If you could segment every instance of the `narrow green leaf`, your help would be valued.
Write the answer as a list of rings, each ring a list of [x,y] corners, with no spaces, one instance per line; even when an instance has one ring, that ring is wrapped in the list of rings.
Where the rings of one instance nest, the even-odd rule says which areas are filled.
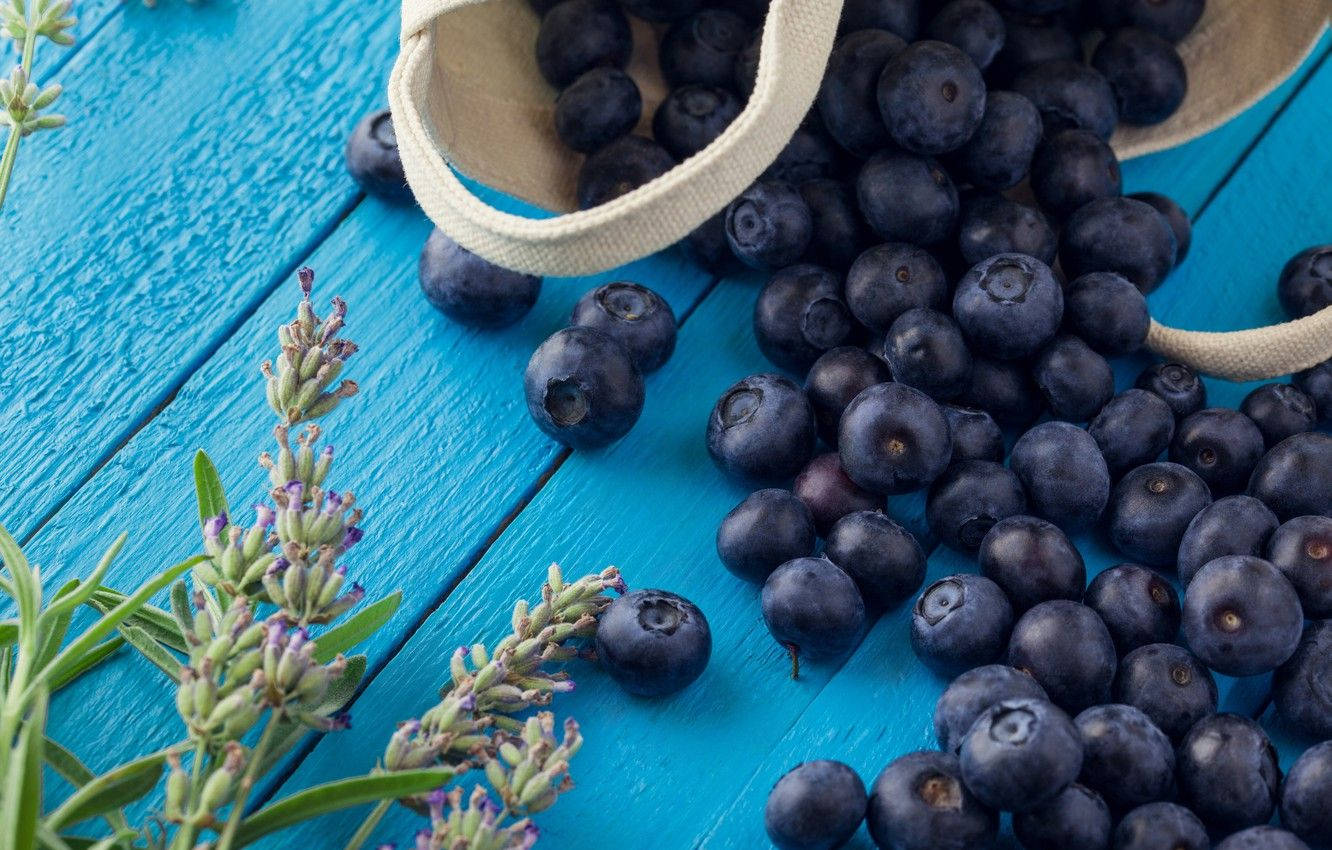
[[[41,809],[43,744],[49,693],[42,687],[33,696],[31,712],[22,724],[12,751],[4,787],[4,794],[0,801],[0,847],[4,850],[25,850],[35,845]]]
[[[340,780],[313,787],[272,803],[243,820],[237,833],[236,847],[245,846],[266,835],[328,813],[387,799],[394,799],[426,793],[442,786],[455,777],[453,768],[439,767],[418,770],[377,774]]]
[[[164,750],[118,766],[96,777],[79,788],[46,818],[46,824],[55,831],[97,816],[135,801],[152,791],[157,786],[167,754]]]
[[[103,555],[93,573],[83,582],[74,582],[63,587],[44,617],[56,617],[71,614],[77,608],[90,600],[101,585],[102,580],[127,540],[128,534],[123,532]]]
[[[172,613],[152,605],[145,604],[126,621],[138,626],[146,631],[162,644],[185,653],[187,648],[178,624]],[[89,604],[103,613],[126,599],[124,594],[104,586],[97,590]]]
[[[73,848],[59,835],[44,824],[39,824],[37,832],[37,837],[38,845],[46,850],[73,850]]]
[[[167,649],[143,629],[126,621],[117,628],[121,636],[146,659],[159,669],[175,683],[179,683],[182,662]]]
[[[267,775],[278,762],[308,734],[312,732],[310,728],[299,722],[285,720],[279,722],[271,743],[260,763],[258,775]]]
[[[191,605],[189,588],[186,582],[182,580],[175,582],[172,586],[170,594],[170,603],[173,619],[182,635],[193,631],[193,611]]]
[[[67,633],[72,617],[71,613],[60,613],[53,615],[50,608],[40,618],[38,624],[38,646],[36,666],[41,667],[58,653]],[[76,581],[73,586],[78,586]]]
[[[203,450],[199,450],[194,457],[193,467],[199,514],[201,525],[208,519],[228,510],[223,487],[215,467],[211,460]]]
[[[355,646],[374,633],[388,621],[398,608],[402,599],[401,590],[396,592],[367,606],[341,624],[320,635],[316,641],[316,657],[322,664],[330,661],[338,654]]]
[[[14,579],[9,589],[19,608],[20,643],[35,651],[36,625],[40,616],[41,602],[41,589],[39,577],[31,568],[18,544],[4,527],[0,524],[0,559]]]
[[[19,626],[17,620],[7,619],[0,622],[0,646],[9,646],[14,644],[18,641]]]
[[[117,636],[96,646],[81,659],[67,668],[57,672],[50,681],[50,687],[53,692],[59,691],[115,654],[126,643],[122,637]]]
[[[76,787],[82,786],[96,777],[90,769],[85,766],[77,756],[53,739],[47,737],[44,741],[44,758],[57,774]]]
[[[128,843],[140,837],[140,833],[125,828],[103,838],[93,838],[75,835],[62,835],[58,836],[70,850],[111,850],[118,847],[132,846]]]
[[[0,648],[0,690],[8,691],[11,681],[11,675],[12,651],[10,647]]]

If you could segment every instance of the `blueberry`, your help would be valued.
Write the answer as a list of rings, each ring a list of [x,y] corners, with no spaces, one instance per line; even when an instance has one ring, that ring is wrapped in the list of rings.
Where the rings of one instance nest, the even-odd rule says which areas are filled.
[[[1104,75],[1115,95],[1120,121],[1134,125],[1150,125],[1162,122],[1177,110],[1187,92],[1187,72],[1178,52],[1170,42],[1152,33],[1131,26],[1111,32],[1101,41],[1092,56],[1091,65]]]
[[[1035,258],[1019,254],[1000,254],[975,265],[959,282],[953,296],[953,314],[978,353],[1001,359],[1015,359],[1032,355],[1053,337],[1062,319],[1063,307],[1062,289],[1048,266]]]
[[[1325,433],[1309,432],[1289,437],[1268,451],[1258,463],[1249,482],[1248,492],[1266,503],[1282,521],[1303,515],[1317,515],[1332,516],[1332,437]]]
[[[1127,814],[1116,827],[1113,839],[1113,850],[1210,850],[1210,841],[1204,825],[1193,812],[1183,806],[1168,802],[1154,802],[1137,808]]]
[[[638,123],[642,112],[642,97],[636,84],[630,76],[618,68],[598,67],[585,72],[559,94],[556,100],[554,118],[556,133],[565,145],[578,152],[590,153],[631,132]]]
[[[538,298],[541,287],[541,278],[498,267],[457,244],[437,227],[428,238],[419,259],[418,273],[421,289],[429,302],[454,321],[475,327],[498,328],[513,324],[528,313]]]
[[[1177,560],[1177,570],[1181,584],[1187,586],[1202,567],[1214,559],[1226,555],[1261,556],[1265,554],[1268,541],[1278,526],[1278,519],[1261,501],[1245,495],[1235,495],[1219,499],[1201,510],[1188,525],[1180,542]]]
[[[1101,73],[1075,60],[1055,60],[1026,68],[1017,74],[1012,83],[1013,90],[1028,97],[1041,113],[1046,135],[1051,137],[1063,129],[1088,129],[1103,141],[1108,141],[1118,121],[1115,97],[1109,83]]]
[[[1074,0],[1001,0],[1006,7],[1015,12],[1034,16],[1047,15],[1062,12],[1074,2]]]
[[[809,261],[839,269],[847,269],[870,243],[870,234],[860,215],[853,190],[846,183],[832,178],[819,178],[799,183],[798,190],[811,212],[813,230],[806,257]]]
[[[845,409],[839,429],[839,451],[844,469],[854,482],[872,491],[885,494],[903,493],[922,488],[940,475],[948,465],[951,455],[951,437],[947,420],[938,404],[921,392],[895,381],[866,388]]]
[[[1253,556],[1229,555],[1210,561],[1194,576],[1185,593],[1182,626],[1185,640],[1194,653],[1213,670],[1229,676],[1249,676],[1274,670],[1290,658],[1299,643],[1304,618],[1294,587],[1271,563]]]
[[[1323,363],[1297,373],[1292,376],[1292,385],[1304,392],[1313,402],[1321,422],[1332,423],[1332,359]]]
[[[1161,37],[1173,42],[1179,41],[1194,28],[1204,11],[1206,0],[1096,0],[1095,6],[1104,26],[1111,27],[1130,25],[1150,31]]]
[[[954,463],[965,460],[981,460],[1002,462],[1005,451],[1002,431],[991,415],[982,410],[945,404],[942,409],[950,425],[952,448],[951,459]]]
[[[1174,641],[1180,627],[1181,611],[1178,595],[1168,582],[1155,572],[1135,564],[1119,564],[1099,573],[1087,588],[1085,602],[1102,618],[1121,656],[1144,645]]]
[[[755,304],[753,319],[755,334],[759,348],[769,360],[780,367],[803,373],[825,352],[844,344],[854,329],[852,317],[842,298],[842,282],[833,272],[818,266],[804,264],[788,267],[776,273],[765,286]]]
[[[1082,276],[1071,282],[1065,296],[1065,320],[1070,330],[1087,342],[1093,349],[1109,356],[1132,353],[1141,348],[1145,341],[1150,321],[1146,301],[1141,292],[1125,278],[1113,272],[1094,272]]]
[[[1283,267],[1278,284],[1278,297],[1285,311],[1294,319],[1311,315],[1322,309],[1332,305],[1332,244],[1310,247],[1293,256]]]
[[[846,515],[859,511],[881,509],[885,503],[883,498],[859,486],[848,477],[842,467],[837,453],[833,452],[814,457],[796,477],[793,487],[794,494],[803,501],[812,513],[816,529],[821,536],[826,536],[836,522]]]
[[[707,430],[707,444],[709,453],[722,471],[738,477],[762,480],[779,481],[795,475],[813,456],[816,438],[813,411],[806,396],[799,386],[786,377],[773,374],[758,374],[738,381],[721,396],[711,413]]]
[[[1317,413],[1313,400],[1306,394],[1290,384],[1271,383],[1260,386],[1249,393],[1242,402],[1239,410],[1256,424],[1263,436],[1266,447],[1270,448],[1288,437],[1314,429],[1317,423]]]
[[[1011,699],[1047,699],[1045,692],[1029,674],[1003,664],[990,664],[965,671],[953,680],[936,702],[934,714],[934,730],[941,750],[955,754],[959,752],[964,738],[976,719],[984,710],[1001,701]]]
[[[1027,68],[1058,60],[1081,60],[1082,52],[1078,37],[1059,19],[1018,14],[1008,11],[1005,15],[1005,42],[986,73],[993,83],[1009,83],[1017,73]]]
[[[627,18],[617,4],[608,0],[563,0],[548,10],[542,18],[536,45],[537,66],[544,78],[557,89],[564,89],[585,72],[600,66],[623,68],[627,65],[632,51],[632,36]]]
[[[1112,478],[1117,479],[1132,468],[1155,461],[1167,449],[1174,434],[1175,421],[1173,412],[1164,400],[1147,390],[1132,388],[1111,399],[1088,425],[1088,431],[1099,447],[1105,459]]]
[[[619,138],[587,157],[580,171],[576,192],[580,209],[587,209],[599,206],[623,195],[663,175],[674,167],[675,161],[665,149],[652,140],[637,135],[628,135]]]
[[[1058,599],[1037,604],[1023,614],[1014,625],[1008,648],[1008,663],[1012,666],[1030,672],[1054,703],[1073,713],[1107,701],[1117,665],[1115,647],[1106,626],[1092,609],[1074,601]]]
[[[878,80],[887,61],[907,46],[898,35],[879,29],[867,29],[850,33],[839,39],[830,56],[817,101],[817,108],[829,133],[844,149],[857,156],[867,157],[886,146],[889,138],[878,108]]]
[[[938,400],[946,400],[957,396],[969,386],[972,363],[971,355],[960,329],[949,315],[926,308],[912,308],[898,316],[889,329],[884,341],[884,354],[895,380],[920,390]]]
[[[394,203],[406,203],[412,201],[413,195],[407,183],[397,144],[392,118],[388,110],[380,110],[364,116],[357,124],[347,141],[344,154],[347,169],[358,185],[368,193]]]
[[[1031,165],[1031,185],[1033,193],[1043,209],[1059,219],[1066,218],[1091,201],[1120,195],[1122,178],[1119,161],[1109,145],[1089,130],[1070,129],[1058,132],[1037,149]]]
[[[813,235],[813,219],[809,208],[798,191],[789,184],[774,181],[756,183],[730,203],[726,215],[726,233],[728,242],[738,259],[753,268],[768,269],[783,267],[798,260],[808,248]]]
[[[1218,691],[1213,676],[1200,660],[1186,649],[1169,643],[1158,643],[1140,647],[1127,654],[1121,661],[1112,689],[1112,698],[1115,702],[1131,705],[1139,709],[1172,740],[1178,742],[1198,720],[1217,711]]]
[[[1003,45],[1005,34],[1004,20],[994,6],[984,0],[951,0],[937,11],[924,29],[924,36],[930,39],[948,43],[962,50],[981,71],[987,68]]]
[[[599,286],[584,295],[575,306],[571,318],[571,325],[595,328],[613,337],[625,347],[641,372],[646,374],[660,368],[674,352],[677,330],[675,316],[669,305],[659,294],[639,284],[628,282],[615,282]]]
[[[749,42],[752,32],[749,23],[735,12],[717,8],[705,8],[671,25],[661,40],[658,57],[663,77],[671,89],[690,85],[700,85],[728,89],[734,86],[734,67],[736,58]]]
[[[1090,201],[1071,215],[1061,236],[1059,256],[1066,274],[1076,277],[1094,271],[1113,271],[1125,276],[1146,294],[1157,288],[1173,267],[1176,246],[1174,234],[1165,218],[1145,203],[1124,197],[1111,197]]]
[[[1175,565],[1180,544],[1189,524],[1212,500],[1206,483],[1188,468],[1175,463],[1159,462],[1137,467],[1124,476],[1112,492],[1106,512],[1108,534],[1115,547],[1129,559],[1153,567],[1167,568]]]
[[[1176,202],[1167,196],[1154,192],[1136,192],[1127,196],[1133,199],[1139,200],[1151,206],[1165,217],[1176,237],[1176,253],[1174,263],[1177,267],[1185,258],[1191,244],[1191,222],[1187,212]]]
[[[834,142],[818,124],[816,118],[814,122],[807,122],[796,130],[787,144],[760,177],[760,181],[769,180],[798,184],[815,179],[838,176],[842,169],[841,153]]]
[[[1187,734],[1177,753],[1177,779],[1181,800],[1213,831],[1224,834],[1267,822],[1275,809],[1281,775],[1274,750],[1268,737],[1252,719],[1235,714],[1215,714],[1200,720]]]
[[[523,378],[528,411],[540,429],[563,444],[578,449],[599,448],[626,435],[640,416],[644,402],[643,379],[627,350],[611,336],[593,328],[571,327],[556,332],[538,347],[529,361]]]
[[[878,847],[896,850],[935,850],[945,835],[951,850],[983,850],[993,846],[998,830],[998,815],[977,800],[963,782],[959,759],[951,754],[929,751],[919,751],[899,757],[886,766],[874,783],[870,797],[867,821],[870,834]]]
[[[598,618],[595,639],[596,658],[625,691],[642,696],[662,696],[680,691],[696,680],[707,666],[712,646],[711,632],[707,621],[701,610],[690,601],[676,594],[659,590],[641,590],[616,598]]]
[[[1048,221],[1038,209],[1015,202],[1000,195],[984,195],[963,204],[959,226],[958,247],[964,261],[972,266],[999,254],[1012,253],[1029,255],[1047,264],[1054,262],[1058,242]]]
[[[1091,420],[1114,395],[1114,375],[1106,359],[1091,349],[1080,337],[1064,334],[1054,338],[1039,354],[1033,368],[1033,377],[1052,415],[1058,419],[1079,422]]]
[[[666,22],[678,20],[696,12],[704,0],[618,0],[631,14],[649,21],[658,22]]]
[[[946,171],[933,159],[884,150],[871,157],[862,168],[857,179],[857,192],[860,209],[871,229],[884,241],[900,241],[925,246],[941,242],[952,233],[958,216],[959,202],[956,187]]]
[[[1086,580],[1086,570],[1082,556],[1061,530],[1048,521],[1028,516],[1011,516],[996,523],[984,537],[977,552],[981,573],[1000,586],[1018,612],[1023,612],[1039,603],[1056,599],[1081,600]]]
[[[1279,713],[1304,734],[1319,739],[1332,738],[1332,621],[1318,621],[1310,624],[1305,630],[1294,654],[1278,669],[1273,681],[1273,701]]]
[[[1074,720],[1082,739],[1084,752],[1080,782],[1099,792],[1113,810],[1125,811],[1146,803],[1164,800],[1173,794],[1175,755],[1170,739],[1141,711],[1129,705],[1107,704],[1085,709]]]
[[[1014,832],[1022,846],[1028,850],[1062,850],[1069,847],[1085,848],[1089,850],[1106,850],[1109,846],[1112,830],[1111,814],[1101,795],[1081,784],[1074,783],[1041,807],[1015,816],[1013,820]]]
[[[687,257],[707,270],[719,276],[735,271],[739,264],[728,243],[726,235],[725,210],[722,210],[691,231],[679,244]]]
[[[926,514],[930,529],[944,544],[965,552],[975,552],[987,534],[999,520],[1023,513],[1026,509],[1025,495],[1016,475],[999,463],[983,460],[962,460],[954,463],[931,485],[927,499]]]
[[[778,489],[763,489],[753,493],[728,513],[719,526],[716,537],[716,547],[722,563],[735,575],[745,580],[760,583],[780,565],[796,558],[811,555],[815,552],[815,529],[812,515],[803,502],[789,491]]]
[[[690,85],[671,90],[658,106],[653,118],[653,136],[675,159],[684,160],[704,149],[724,131],[739,114],[742,107],[740,101],[726,89],[701,85]]]
[[[1216,845],[1216,850],[1309,850],[1309,846],[1289,831],[1268,825],[1259,825],[1240,831],[1229,836]]]
[[[1189,415],[1178,426],[1171,444],[1169,455],[1172,461],[1188,467],[1202,478],[1214,494],[1228,494],[1242,491],[1264,452],[1264,437],[1254,422],[1242,413],[1226,408],[1208,408]]]
[[[866,621],[865,602],[850,575],[825,558],[803,557],[786,563],[773,572],[764,583],[761,595],[762,615],[772,636],[792,654],[793,659],[803,656],[814,659],[833,658],[847,654],[859,641]]]
[[[748,99],[752,93],[756,84],[761,45],[761,30],[756,32],[750,42],[736,57],[734,71],[734,77],[735,89],[742,99]]]
[[[806,378],[805,389],[814,410],[820,435],[829,446],[836,447],[838,427],[845,407],[865,388],[891,380],[890,372],[883,361],[862,349],[848,346],[830,349],[819,357],[810,368]]]
[[[878,610],[889,610],[919,590],[925,575],[925,556],[914,536],[880,511],[863,510],[847,514],[838,520],[827,534],[825,556],[839,566],[855,580],[868,604]]]
[[[839,30],[845,32],[867,29],[880,29],[889,31],[908,41],[916,40],[919,29],[919,12],[920,0],[847,0],[843,5]]]
[[[1064,422],[1046,422],[1032,428],[1019,438],[1010,455],[1010,466],[1022,482],[1034,513],[1066,529],[1078,529],[1093,525],[1105,509],[1110,495],[1109,471],[1096,443],[1085,430]]]
[[[915,306],[943,310],[947,302],[948,284],[943,271],[934,257],[922,248],[901,242],[883,244],[869,249],[858,257],[848,270],[845,288],[846,302],[857,320],[873,331],[886,332],[898,316]]]
[[[752,24],[761,24],[767,14],[770,0],[714,0],[710,5],[730,10],[740,15]]]
[[[973,356],[972,380],[970,386],[959,399],[959,403],[985,410],[1001,425],[1021,427],[1028,425],[1041,414],[1043,403],[1025,365],[1019,361],[997,360],[981,356]]]
[[[878,84],[878,101],[883,120],[893,141],[903,149],[921,155],[937,155],[960,148],[972,135],[981,122],[985,107],[986,89],[979,70],[965,52],[947,42],[924,40],[910,45],[887,61]]]
[[[1196,372],[1183,364],[1173,363],[1159,363],[1145,368],[1135,381],[1136,388],[1147,390],[1161,397],[1170,407],[1177,419],[1182,419],[1205,407],[1207,398],[1206,388]]]
[[[1017,185],[1027,175],[1043,131],[1040,115],[1029,99],[1014,92],[995,90],[988,93],[982,119],[969,141],[955,152],[951,159],[961,176],[978,187],[998,191]]]
[[[1327,741],[1309,748],[1297,759],[1285,777],[1281,787],[1280,805],[1281,823],[1305,840],[1325,848],[1332,833],[1332,808],[1326,804],[1332,797],[1332,741]]]
[[[868,801],[865,787],[859,776],[848,766],[840,762],[828,760],[817,760],[800,764],[782,776],[769,794],[764,813],[765,828],[769,838],[779,850],[830,850],[844,845],[859,827],[865,816]]]
[[[965,784],[982,803],[993,808],[1016,812],[1031,811],[1052,800],[1077,778],[1083,759],[1083,747],[1077,728],[1064,712],[1048,701],[1036,699],[1011,699],[997,703],[981,713],[964,739],[960,754],[961,771]]]
[[[1324,516],[1301,516],[1290,519],[1275,530],[1267,544],[1266,558],[1290,580],[1299,595],[1305,615],[1312,619],[1332,619],[1332,518]]]
[[[953,676],[978,666],[994,662],[1002,656],[1013,625],[1013,610],[1002,590],[993,581],[974,574],[956,574],[939,580],[928,586],[914,605],[910,633],[913,650],[932,669],[944,675]]]

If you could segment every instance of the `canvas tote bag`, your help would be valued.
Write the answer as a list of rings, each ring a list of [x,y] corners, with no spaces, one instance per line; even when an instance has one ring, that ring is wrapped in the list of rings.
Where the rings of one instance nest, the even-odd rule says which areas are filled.
[[[534,49],[539,20],[525,0],[403,0],[400,53],[389,82],[389,99],[406,176],[422,209],[447,234],[468,249],[500,265],[534,274],[572,276],[610,269],[672,245],[723,208],[754,181],[780,153],[813,104],[836,33],[842,0],[772,0],[763,29],[756,86],[741,115],[711,145],[659,178],[599,207],[571,212],[579,158],[561,144],[553,132],[554,92],[536,69]],[[1329,0],[1211,0],[1196,30],[1178,46],[1189,74],[1189,92],[1180,109],[1167,122],[1146,128],[1120,127],[1111,143],[1122,159],[1175,146],[1219,126],[1270,93],[1306,59],[1327,25]],[[1332,358],[1332,311],[1332,307],[1311,317],[1268,328],[1226,333],[1189,332],[1152,324],[1147,345],[1162,356],[1232,380],[1253,380],[1289,374]],[[635,50],[629,70],[642,89],[647,117],[666,92],[656,63],[657,34],[649,24],[633,19]],[[483,202],[460,181],[454,171],[562,215],[538,220],[502,212]]]

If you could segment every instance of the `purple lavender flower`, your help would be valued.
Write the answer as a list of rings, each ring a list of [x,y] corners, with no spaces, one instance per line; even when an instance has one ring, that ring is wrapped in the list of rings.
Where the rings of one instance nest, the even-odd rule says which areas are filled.
[[[364,537],[364,530],[357,526],[349,526],[345,532],[342,544],[344,549],[349,549]]]
[[[224,511],[216,516],[208,518],[205,522],[204,527],[204,535],[211,540],[217,539],[228,524],[228,514]]]
[[[311,293],[315,274],[313,269],[309,267],[302,267],[297,273],[301,289],[305,297],[308,299]]]

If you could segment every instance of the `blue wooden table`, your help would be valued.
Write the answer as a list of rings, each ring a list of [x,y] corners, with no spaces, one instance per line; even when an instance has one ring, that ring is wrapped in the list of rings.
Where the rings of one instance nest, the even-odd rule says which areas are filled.
[[[930,709],[944,683],[918,665],[906,641],[907,610],[882,617],[854,655],[838,665],[810,665],[792,682],[782,650],[765,633],[754,588],[728,576],[712,549],[717,521],[745,492],[717,475],[704,448],[703,427],[712,402],[734,379],[769,367],[757,350],[748,321],[759,277],[713,278],[672,250],[595,279],[547,280],[540,304],[520,325],[498,333],[455,326],[425,304],[416,286],[416,257],[431,226],[417,210],[393,208],[361,194],[342,169],[342,142],[357,117],[380,104],[398,33],[393,2],[164,2],[155,10],[113,0],[80,2],[79,45],[41,58],[67,88],[61,104],[72,126],[25,144],[0,234],[0,517],[54,578],[82,574],[122,528],[133,535],[109,582],[127,588],[199,548],[189,459],[202,446],[216,461],[229,494],[260,493],[265,479],[253,460],[271,426],[254,365],[274,352],[274,328],[293,308],[295,268],[315,267],[318,299],[341,293],[350,303],[349,332],[364,348],[350,366],[364,393],[327,422],[344,480],[367,508],[367,538],[349,564],[372,598],[402,588],[405,604],[369,646],[369,681],[352,706],[356,731],[304,742],[259,796],[265,799],[373,767],[396,723],[431,706],[455,645],[503,634],[513,598],[531,596],[552,560],[574,575],[617,564],[632,586],[673,588],[701,604],[714,628],[714,659],[701,681],[676,697],[650,701],[627,697],[596,669],[573,668],[579,688],[554,707],[581,720],[587,744],[572,765],[578,787],[540,818],[544,847],[761,847],[761,804],[773,780],[798,760],[818,756],[846,759],[869,780],[893,756],[932,744]],[[1196,218],[1192,254],[1150,301],[1155,317],[1180,327],[1227,330],[1279,320],[1273,282],[1283,261],[1299,248],[1330,238],[1332,170],[1332,69],[1327,38],[1293,78],[1239,119],[1187,146],[1124,164],[1125,191],[1166,191]],[[683,320],[677,353],[649,380],[646,412],[630,436],[604,451],[570,454],[530,424],[521,395],[520,371],[537,343],[563,324],[574,301],[596,281],[630,278],[659,289]],[[180,736],[166,682],[141,659],[127,652],[56,700],[52,733],[99,770]],[[272,846],[339,847],[362,812],[317,820]],[[1225,682],[1226,706],[1255,715],[1266,710],[1265,681]],[[919,498],[891,502],[889,508],[930,546]],[[975,567],[942,547],[930,556],[932,577]],[[420,821],[397,810],[377,835],[406,841]],[[1100,540],[1080,540],[1094,570],[1117,560]],[[1287,764],[1307,744],[1272,722]],[[1212,382],[1213,400],[1234,406],[1247,388]],[[1142,365],[1122,364],[1121,385]]]

